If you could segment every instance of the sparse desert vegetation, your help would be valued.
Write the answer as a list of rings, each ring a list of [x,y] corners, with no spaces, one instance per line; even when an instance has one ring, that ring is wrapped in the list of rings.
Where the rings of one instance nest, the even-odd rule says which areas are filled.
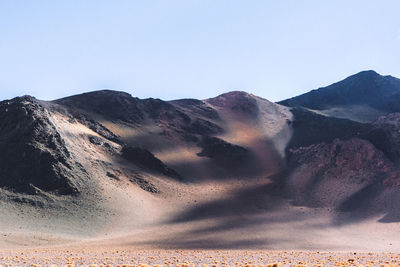
[[[0,262],[1,266],[28,266],[37,267],[41,266],[62,267],[84,266],[93,267],[98,267],[115,266],[124,267],[173,266],[187,267],[192,266],[213,267],[222,266],[265,266],[272,267],[295,266],[299,267],[308,266],[386,266],[400,266],[400,255],[392,253],[344,252],[295,251],[270,251],[248,250],[140,250],[112,249],[108,250],[104,249],[75,249],[44,249],[24,250],[4,251],[0,252]]]

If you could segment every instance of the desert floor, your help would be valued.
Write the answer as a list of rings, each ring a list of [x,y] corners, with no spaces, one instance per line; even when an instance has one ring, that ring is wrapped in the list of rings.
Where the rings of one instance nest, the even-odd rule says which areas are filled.
[[[298,251],[223,250],[136,250],[96,248],[97,249],[81,248],[55,248],[51,249],[4,250],[0,252],[0,264],[3,266],[122,266],[215,266],[399,266],[400,262],[400,255],[392,253],[342,252]]]

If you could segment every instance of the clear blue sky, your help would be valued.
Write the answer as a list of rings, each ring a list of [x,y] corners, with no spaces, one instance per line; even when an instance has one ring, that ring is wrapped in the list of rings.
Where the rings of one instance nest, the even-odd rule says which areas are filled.
[[[333,1],[307,0],[280,1],[230,0],[154,0],[106,0],[47,0],[0,0],[0,99],[10,98],[19,95],[30,94],[42,99],[53,99],[78,93],[106,88],[125,91],[142,98],[153,97],[164,99],[187,98],[207,98],[230,90],[244,90],[274,101],[281,100],[342,79],[361,70],[373,69],[381,73],[400,77],[400,1],[337,0]]]

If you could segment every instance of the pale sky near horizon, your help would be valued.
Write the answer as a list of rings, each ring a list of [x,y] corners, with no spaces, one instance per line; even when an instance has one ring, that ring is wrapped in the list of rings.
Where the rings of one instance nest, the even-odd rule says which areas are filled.
[[[125,91],[142,98],[151,97],[164,99],[193,98],[202,99],[215,96],[227,91],[238,90],[250,92],[273,101],[282,100],[337,81],[363,70],[373,69],[382,74],[400,77],[400,1],[338,0],[334,1],[306,0],[259,1],[255,0],[145,0],[141,1],[69,0],[52,1],[48,0],[1,0],[0,8],[0,100],[26,94],[33,95],[40,99],[52,99],[93,90],[110,89]]]

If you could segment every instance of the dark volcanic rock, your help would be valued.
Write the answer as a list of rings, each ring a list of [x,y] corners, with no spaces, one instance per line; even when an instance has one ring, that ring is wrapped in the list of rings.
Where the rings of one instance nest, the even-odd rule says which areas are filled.
[[[225,168],[232,168],[236,169],[243,165],[251,156],[250,152],[247,149],[240,146],[229,143],[221,139],[214,137],[204,137],[202,141],[198,144],[202,149],[202,151],[196,155],[203,157],[207,157],[211,159],[218,165]]]
[[[118,136],[105,127],[100,123],[93,120],[82,114],[76,114],[75,119],[95,132],[101,136],[107,139],[116,143],[120,143]]]
[[[147,180],[145,179],[140,175],[137,174],[132,176],[131,175],[130,180],[131,182],[136,184],[143,190],[154,194],[159,193],[160,193],[160,190],[153,184]]]
[[[146,170],[157,172],[167,176],[179,179],[181,178],[179,174],[175,171],[167,166],[160,160],[154,156],[151,152],[145,149],[137,147],[128,147],[130,146],[122,148],[122,156],[129,161],[139,166],[148,169]]]
[[[74,181],[74,177],[83,177],[87,175],[79,166],[72,161],[63,141],[55,127],[49,119],[47,110],[40,105],[38,101],[31,97],[25,96],[6,101],[0,102],[0,186],[12,191],[33,194],[37,193],[38,189],[64,195],[73,195],[78,193],[78,188]]]

